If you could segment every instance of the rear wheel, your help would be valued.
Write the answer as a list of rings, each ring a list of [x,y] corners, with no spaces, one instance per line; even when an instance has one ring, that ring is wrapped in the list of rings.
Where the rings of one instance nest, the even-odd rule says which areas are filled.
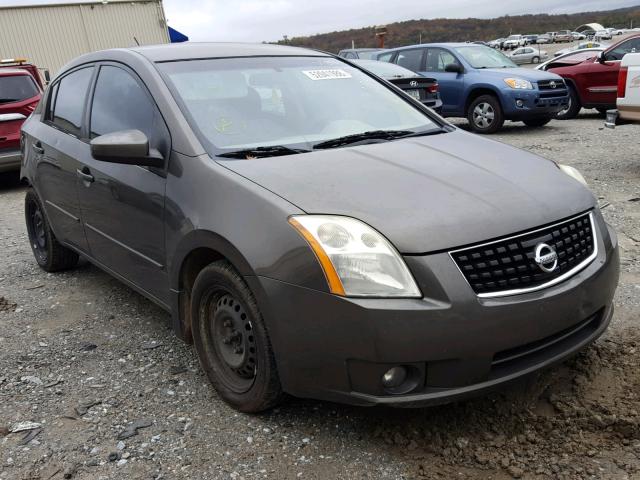
[[[560,120],[567,120],[576,118],[581,109],[581,103],[576,91],[572,86],[569,86],[569,103],[567,107],[556,114],[556,118]]]
[[[504,123],[504,115],[499,101],[494,95],[482,95],[475,99],[470,105],[467,111],[467,118],[472,130],[478,133],[487,134],[494,133],[500,129]]]
[[[524,124],[530,127],[541,127],[549,123],[549,122],[553,119],[549,117],[542,117],[538,118],[534,118],[523,120]]]
[[[534,64],[538,64],[540,60],[540,58],[536,56],[532,58],[532,63]]]
[[[596,109],[599,113],[600,114],[604,116],[606,115],[608,109],[606,108],[596,108]]]
[[[39,266],[44,270],[48,272],[54,272],[71,268],[77,264],[79,258],[78,254],[60,244],[51,229],[43,207],[38,197],[33,189],[28,189],[25,199],[25,217],[30,244],[35,258]]]
[[[278,403],[283,396],[272,349],[267,331],[253,295],[241,277],[228,262],[218,261],[204,268],[198,275],[195,281],[192,294],[193,337],[202,367],[221,398],[238,410],[245,412],[259,412],[270,408]]]

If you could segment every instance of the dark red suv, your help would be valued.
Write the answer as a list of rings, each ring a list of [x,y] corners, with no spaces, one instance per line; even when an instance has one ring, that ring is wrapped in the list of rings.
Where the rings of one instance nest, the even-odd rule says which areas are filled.
[[[581,108],[594,108],[603,113],[610,109],[615,108],[618,78],[620,63],[625,54],[640,52],[640,35],[635,35],[621,41],[602,52],[594,52],[593,56],[577,63],[572,63],[552,68],[548,70],[563,77],[570,87],[570,94],[571,100],[568,108],[558,113],[557,119],[570,119],[577,116]]]
[[[42,95],[42,81],[35,66],[18,62],[13,64],[0,64],[0,172],[19,170],[21,158],[20,151],[20,129],[24,121],[35,109]]]

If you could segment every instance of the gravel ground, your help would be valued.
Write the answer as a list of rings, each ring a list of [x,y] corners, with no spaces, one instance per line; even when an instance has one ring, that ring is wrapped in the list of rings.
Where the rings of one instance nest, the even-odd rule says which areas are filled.
[[[91,265],[83,264],[75,271],[49,276],[37,267],[27,244],[22,208],[25,190],[13,176],[0,176],[0,407],[0,479],[73,479],[355,478],[463,478],[506,479],[640,478],[640,337],[636,325],[640,308],[640,201],[639,126],[629,125],[611,131],[602,129],[603,119],[587,112],[581,118],[533,130],[514,123],[494,138],[579,168],[603,203],[609,202],[604,215],[618,230],[623,264],[614,320],[607,334],[587,350],[562,365],[486,397],[447,406],[418,410],[369,409],[293,399],[271,412],[256,416],[235,413],[218,398],[200,371],[193,349],[173,337],[165,312]],[[17,426],[32,428],[16,433],[8,433]]]

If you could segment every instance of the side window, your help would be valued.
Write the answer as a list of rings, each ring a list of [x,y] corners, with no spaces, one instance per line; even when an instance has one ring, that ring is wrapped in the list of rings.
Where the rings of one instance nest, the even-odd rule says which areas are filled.
[[[525,53],[524,50],[525,49],[518,49],[513,52],[513,55],[519,55]]]
[[[50,105],[51,110],[48,119],[55,125],[67,132],[78,137],[81,135],[82,121],[86,96],[93,73],[93,67],[78,70],[65,76],[53,87]]]
[[[608,53],[606,59],[611,61],[612,60],[621,60],[628,53],[640,53],[640,38],[635,38],[621,44]]]
[[[347,52],[344,54],[344,58],[349,59],[355,59],[358,57],[352,52]]]
[[[113,132],[131,129],[138,129],[145,133],[151,141],[155,136],[155,107],[147,94],[134,78],[126,71],[120,68],[106,65],[100,68],[96,85],[91,109],[90,124],[91,138]]]
[[[445,69],[448,64],[460,64],[457,60],[449,51],[439,48],[430,48],[427,54],[426,71],[437,72],[445,72]]]
[[[409,50],[405,50],[398,52],[398,54],[395,63],[403,67],[416,72],[421,70],[423,54],[424,49],[413,49]]]
[[[378,61],[389,62],[390,62],[394,52],[392,52],[388,53],[380,54],[377,58]]]

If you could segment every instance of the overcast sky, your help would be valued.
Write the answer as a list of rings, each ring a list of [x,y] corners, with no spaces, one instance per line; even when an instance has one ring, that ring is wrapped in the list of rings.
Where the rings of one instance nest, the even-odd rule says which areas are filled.
[[[355,1],[333,0],[164,0],[164,6],[169,25],[189,36],[192,41],[240,41],[255,42],[279,40],[284,35],[291,37],[382,24],[402,20],[426,18],[462,18],[471,17],[489,18],[508,14],[512,15],[528,13],[570,13],[627,7],[640,4],[640,0],[449,0],[435,2],[420,0],[369,0]],[[27,4],[57,3],[51,0],[0,0],[0,6]],[[67,0],[58,3],[69,3],[74,0]]]

